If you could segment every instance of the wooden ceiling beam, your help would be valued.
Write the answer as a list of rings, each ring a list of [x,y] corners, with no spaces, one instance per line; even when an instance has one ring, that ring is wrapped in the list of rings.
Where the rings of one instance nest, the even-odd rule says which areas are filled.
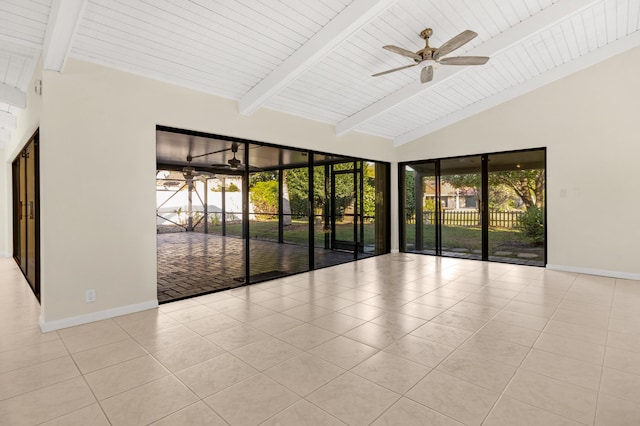
[[[43,67],[44,69],[62,72],[72,45],[73,40],[86,5],[86,0],[53,0],[46,31],[43,47]]]
[[[250,115],[264,105],[268,100],[286,87],[289,83],[297,78],[305,71],[332,51],[337,46],[348,38],[355,32],[379,15],[398,0],[355,0],[268,75],[241,98],[239,102],[239,112],[243,115]]]

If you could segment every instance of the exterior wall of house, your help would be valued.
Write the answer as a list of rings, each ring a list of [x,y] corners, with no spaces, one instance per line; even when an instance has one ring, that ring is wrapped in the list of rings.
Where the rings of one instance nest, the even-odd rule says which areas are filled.
[[[43,106],[41,124],[42,324],[45,329],[52,329],[152,307],[156,302],[156,180],[156,125],[162,125],[385,161],[395,159],[395,150],[390,140],[356,133],[336,138],[333,126],[264,109],[249,117],[239,116],[236,102],[89,63],[69,59],[63,74],[45,71],[43,77]],[[97,301],[85,304],[86,289],[96,289]]]
[[[640,204],[640,197],[628,198],[628,192],[640,179],[640,148],[638,127],[640,87],[637,71],[640,67],[640,48],[636,48],[603,62],[398,148],[398,161],[404,161],[543,147],[547,147],[547,194],[548,266],[552,268],[639,279],[638,245],[640,240],[637,221]],[[627,199],[623,208],[619,203],[619,199]]]

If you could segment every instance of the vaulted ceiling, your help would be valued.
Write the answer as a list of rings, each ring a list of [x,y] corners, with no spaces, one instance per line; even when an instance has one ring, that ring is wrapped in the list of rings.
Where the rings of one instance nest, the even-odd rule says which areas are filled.
[[[63,72],[66,59],[72,57],[236,100],[239,114],[249,115],[264,107],[333,124],[338,135],[358,131],[389,138],[398,146],[624,51],[640,45],[640,0],[0,0],[0,149],[16,125],[16,117],[25,106],[27,87],[41,57],[45,69]],[[483,66],[437,66],[432,82],[419,84],[420,66],[374,78],[371,74],[413,63],[410,59],[382,49],[382,45],[398,45],[414,52],[425,46],[419,34],[426,26],[434,29],[429,44],[436,47],[468,28],[479,36],[447,56],[474,55],[492,58]]]

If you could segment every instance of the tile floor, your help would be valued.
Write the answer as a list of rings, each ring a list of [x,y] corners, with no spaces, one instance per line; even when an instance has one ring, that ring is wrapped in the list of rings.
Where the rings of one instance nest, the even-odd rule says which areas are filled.
[[[12,259],[0,259],[0,422],[4,425],[349,425],[590,425],[607,426],[640,424],[640,282],[549,271],[540,268],[415,255],[392,254],[251,286],[166,304],[156,309],[44,334],[37,327],[39,308]]]

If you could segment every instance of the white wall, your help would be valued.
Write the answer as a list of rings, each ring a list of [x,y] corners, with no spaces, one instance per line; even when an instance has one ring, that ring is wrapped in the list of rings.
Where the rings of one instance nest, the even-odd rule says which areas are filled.
[[[44,101],[41,124],[41,158],[42,306],[41,325],[48,330],[154,306],[156,301],[155,154],[155,128],[157,124],[366,158],[388,161],[396,156],[390,140],[355,133],[337,138],[333,126],[264,109],[249,117],[239,116],[235,102],[84,62],[69,60],[63,74],[45,71],[43,78]],[[97,302],[85,303],[86,289],[96,289]],[[114,209],[105,208],[105,203],[113,204]]]
[[[613,58],[398,148],[398,161],[434,158],[528,148],[547,147],[548,264],[555,268],[640,279],[640,259],[638,248],[640,240],[640,198],[637,194],[640,181],[640,78],[640,47]]]

